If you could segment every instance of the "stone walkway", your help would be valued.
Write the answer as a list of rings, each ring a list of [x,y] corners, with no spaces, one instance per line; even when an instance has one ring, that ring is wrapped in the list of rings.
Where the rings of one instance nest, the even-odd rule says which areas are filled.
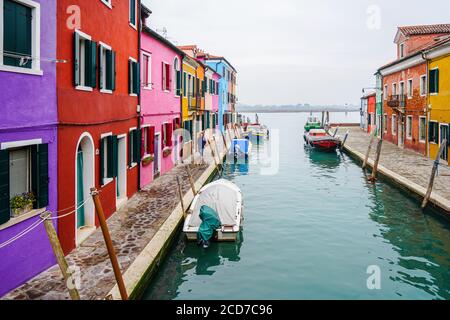
[[[434,161],[410,150],[398,148],[398,146],[384,140],[380,160],[380,165],[410,181],[426,189],[428,186],[431,172]],[[344,132],[349,131],[349,135],[346,144],[349,147],[365,156],[370,140],[370,135],[355,127],[339,128],[340,135],[344,135]],[[436,178],[434,185],[432,196],[439,196],[450,201],[450,167],[439,167],[439,174]],[[376,149],[376,142],[374,142],[370,156],[371,159],[375,159]]]
[[[156,180],[143,190],[130,199],[126,205],[112,216],[108,221],[109,228],[122,272],[126,270],[152,238],[158,229],[164,222],[179,203],[179,199],[176,176],[181,177],[183,193],[189,192],[190,186],[184,165],[175,168]],[[84,242],[66,257],[70,266],[80,267],[81,283],[79,292],[82,300],[96,299],[104,299],[116,283],[107,251],[100,228]],[[54,300],[65,300],[70,299],[59,267],[55,265],[5,296],[1,299],[31,299]],[[207,165],[195,165],[190,168],[195,180],[201,176]]]

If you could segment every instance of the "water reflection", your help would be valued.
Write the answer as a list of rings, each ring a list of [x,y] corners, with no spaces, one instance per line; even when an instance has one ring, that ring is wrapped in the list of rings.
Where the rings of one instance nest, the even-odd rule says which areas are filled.
[[[388,263],[397,265],[396,271],[390,270],[390,280],[410,285],[420,289],[439,299],[450,299],[450,289],[438,285],[444,283],[450,283],[450,274],[444,270],[449,270],[450,266],[450,231],[450,227],[446,224],[432,212],[423,213],[419,208],[419,204],[414,201],[405,202],[400,191],[387,184],[378,183],[368,187],[374,200],[369,216],[375,222],[379,224],[379,234],[374,236],[381,237],[387,242],[392,245],[392,249],[398,253],[397,259]]]
[[[322,152],[312,148],[305,148],[305,155],[308,161],[315,167],[319,169],[335,169],[341,165],[342,159],[340,152]]]

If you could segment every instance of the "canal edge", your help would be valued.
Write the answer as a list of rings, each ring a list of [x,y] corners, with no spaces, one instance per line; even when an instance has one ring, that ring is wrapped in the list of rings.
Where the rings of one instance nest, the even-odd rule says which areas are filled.
[[[378,166],[378,173],[392,182],[396,185],[401,187],[409,191],[414,193],[415,196],[421,199],[425,196],[427,189],[398,174],[380,164]],[[437,193],[432,192],[430,199],[430,203],[432,203],[434,208],[444,217],[450,221],[450,201],[441,196],[436,194]],[[362,163],[365,159],[365,155],[354,149],[347,144],[342,148],[348,155]],[[372,169],[374,165],[374,160],[369,157],[367,164]]]
[[[152,280],[165,256],[166,256],[184,220],[181,203],[179,201],[176,207],[164,222],[150,241],[136,258],[123,275],[126,289],[129,295],[129,299],[134,300],[139,299],[145,291],[147,286]],[[206,184],[211,181],[218,172],[216,166],[212,163],[208,167],[195,182],[195,189],[199,190]],[[116,283],[107,295],[107,299],[117,300],[121,300],[121,298],[118,286]],[[183,202],[190,205],[194,198],[193,191],[190,189],[183,197]],[[221,156],[222,162],[225,157],[227,152],[224,152]]]

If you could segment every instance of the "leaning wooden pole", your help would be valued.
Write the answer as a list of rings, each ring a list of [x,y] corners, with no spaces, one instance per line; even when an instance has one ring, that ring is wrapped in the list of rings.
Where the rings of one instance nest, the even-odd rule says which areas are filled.
[[[347,131],[343,140],[341,144],[340,149],[342,151],[344,147],[349,135],[349,131]]]
[[[221,134],[223,139],[225,151],[226,150],[228,149],[226,138],[224,133],[222,130]]]
[[[447,147],[447,141],[445,138],[444,140],[441,144],[439,151],[434,162],[427,191],[423,201],[422,204],[421,208],[424,209],[427,205],[431,196],[432,191],[434,183],[434,182],[438,168],[441,156],[444,151],[445,147]]]
[[[370,181],[376,181],[379,162],[381,153],[383,141],[381,138],[378,142],[376,154],[376,157]]]
[[[215,136],[213,136],[213,138],[215,146],[219,161],[219,165],[221,161],[221,156],[220,152]]]
[[[186,165],[185,167],[187,172],[190,185],[194,196],[196,195],[196,191],[194,182],[189,165]]]
[[[116,280],[122,300],[128,300],[128,296],[120,268],[114,248],[110,235],[106,220],[102,206],[99,196],[99,192],[95,188],[91,188],[91,193],[94,203],[96,210],[97,215],[106,245]]]
[[[336,127],[335,131],[333,135],[333,137],[336,137],[337,133],[338,133],[339,127]]]
[[[183,216],[185,219],[186,215],[186,212],[184,204],[182,189],[180,181],[178,176],[176,177],[178,186],[178,192],[180,200],[181,206],[183,212]]]
[[[210,139],[206,140],[208,141],[208,144],[210,148],[211,154],[213,158],[215,165],[216,169],[218,166],[217,159],[216,159],[214,150]]]
[[[40,217],[44,222],[44,226],[50,242],[58,264],[60,268],[63,275],[64,280],[69,292],[69,294],[72,300],[80,300],[80,296],[78,291],[73,282],[72,274],[69,270],[69,266],[66,260],[60,243],[56,232],[52,222],[49,218],[52,214],[49,212],[44,212]]]
[[[363,163],[362,168],[365,169],[367,165],[371,150],[374,140],[375,136],[373,135],[371,135],[371,137],[368,148],[366,154],[365,159]]]

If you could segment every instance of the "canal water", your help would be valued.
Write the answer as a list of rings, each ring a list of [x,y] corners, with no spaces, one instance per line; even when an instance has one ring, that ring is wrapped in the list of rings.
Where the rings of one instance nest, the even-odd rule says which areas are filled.
[[[307,114],[260,114],[260,121],[268,125],[275,137],[278,129],[279,163],[268,151],[277,151],[268,143],[254,147],[249,164],[227,164],[224,177],[236,183],[243,191],[245,203],[245,219],[240,241],[236,243],[215,243],[207,250],[200,249],[195,243],[186,243],[181,233],[171,251],[145,294],[146,299],[450,299],[450,224],[436,215],[423,213],[419,208],[419,203],[404,192],[383,181],[373,184],[368,183],[359,165],[345,154],[323,154],[304,148],[302,133]],[[331,114],[331,122],[358,122],[358,114],[342,114]]]

